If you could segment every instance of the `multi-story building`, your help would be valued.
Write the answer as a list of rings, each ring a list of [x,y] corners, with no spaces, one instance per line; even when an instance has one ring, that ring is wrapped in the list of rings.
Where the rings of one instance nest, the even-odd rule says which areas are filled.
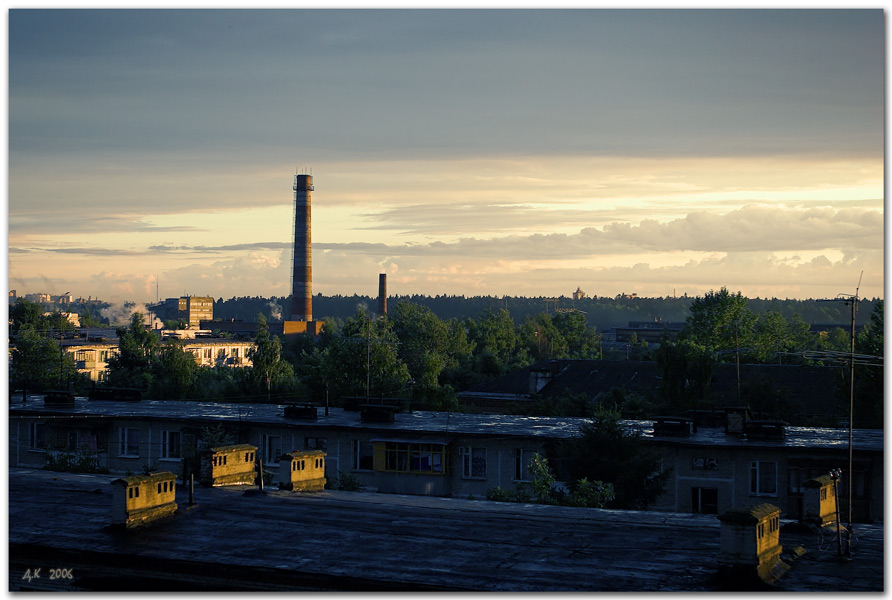
[[[127,404],[78,398],[69,406],[45,406],[40,396],[31,396],[25,404],[10,405],[9,437],[10,466],[43,466],[48,452],[82,449],[96,454],[99,463],[114,472],[135,472],[158,467],[185,476],[183,461],[193,454],[205,427],[221,426],[231,435],[231,443],[254,445],[265,469],[277,469],[282,455],[299,450],[325,450],[325,477],[332,481],[348,474],[368,490],[388,493],[483,498],[489,489],[528,485],[532,477],[527,470],[533,453],[552,458],[556,445],[579,436],[584,419],[532,417],[416,411],[391,413],[389,419],[379,418],[388,409],[351,411],[338,408],[293,410],[274,404],[233,404],[169,401],[145,401]],[[640,430],[642,443],[660,455],[663,469],[670,472],[663,494],[652,509],[678,513],[720,513],[766,501],[780,508],[786,518],[798,518],[803,501],[803,482],[836,468],[848,469],[847,429],[788,427],[781,436],[727,433],[724,428],[675,429],[667,432],[666,423],[626,422],[626,426]],[[853,437],[853,514],[856,521],[883,520],[883,431],[855,430]]]
[[[242,367],[252,366],[250,351],[256,346],[252,341],[217,338],[200,338],[181,341],[184,349],[193,354],[197,365],[211,367],[215,366]],[[117,338],[102,339],[95,335],[93,341],[89,337],[85,340],[63,340],[61,347],[74,358],[78,372],[87,375],[92,382],[102,382],[107,379],[108,367],[108,359],[120,352]]]
[[[199,329],[201,320],[212,320],[214,299],[210,297],[185,296],[177,298],[170,298],[149,307],[156,316],[162,320],[180,320],[185,322],[189,329]]]

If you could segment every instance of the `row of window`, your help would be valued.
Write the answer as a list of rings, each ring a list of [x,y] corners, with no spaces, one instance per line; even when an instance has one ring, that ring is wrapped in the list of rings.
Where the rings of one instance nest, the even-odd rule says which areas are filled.
[[[384,460],[383,471],[404,472],[443,474],[447,460],[446,445],[388,441],[383,443]],[[487,449],[483,447],[459,447],[459,453],[462,477],[472,479],[476,478],[483,479],[487,478]],[[374,470],[374,443],[354,439],[353,444],[352,468],[356,470]],[[529,453],[525,456],[524,450],[516,447],[513,451],[513,479],[517,481],[526,480],[526,462],[530,457]]]
[[[446,462],[446,446],[439,444],[429,444],[402,442],[384,442],[383,471],[444,474]],[[776,461],[750,461],[749,494],[756,496],[778,496],[778,466]],[[460,447],[459,452],[461,477],[470,478],[487,478],[487,449],[483,447]],[[141,429],[122,427],[118,431],[118,455],[128,457],[140,457],[140,447],[143,442]],[[357,470],[375,470],[373,442],[354,440],[352,446],[352,469]],[[179,431],[161,430],[160,458],[175,459],[182,457],[182,435]],[[275,466],[283,454],[282,435],[263,435],[261,446],[261,457],[267,465]],[[803,482],[824,473],[819,469],[803,469],[791,466],[788,470],[788,493],[801,493]],[[30,423],[29,444],[31,449],[42,449],[48,447],[45,426],[39,423]],[[519,481],[526,479],[526,463],[529,459],[519,447],[513,450],[513,477]],[[864,471],[854,471],[853,476],[854,497],[864,497],[866,493],[866,479]],[[326,449],[326,439],[304,437],[305,449]],[[68,445],[70,450],[78,449],[80,440],[78,431],[68,431]],[[96,444],[95,434],[85,434],[85,439],[95,450]],[[697,459],[691,466],[709,468],[709,460],[703,460],[703,467]],[[246,462],[254,462],[253,453],[246,453]]]
[[[767,533],[771,534],[779,530],[779,516],[776,516],[769,519]],[[757,535],[758,539],[762,539],[766,534],[765,523],[759,523],[757,527]]]
[[[306,459],[292,461],[292,471],[301,471],[306,469]],[[321,458],[314,458],[314,469],[320,469],[324,467],[324,460]]]

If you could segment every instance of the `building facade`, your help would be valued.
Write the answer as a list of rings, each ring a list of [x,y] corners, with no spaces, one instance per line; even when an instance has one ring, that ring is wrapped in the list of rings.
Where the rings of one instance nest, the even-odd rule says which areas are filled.
[[[428,412],[397,412],[392,422],[364,422],[362,413],[332,408],[327,415],[303,413],[303,418],[289,418],[283,406],[264,404],[245,405],[145,400],[137,404],[77,399],[73,407],[44,406],[40,396],[33,396],[26,404],[11,406],[9,453],[11,466],[43,467],[49,454],[80,451],[96,457],[96,462],[114,472],[136,472],[161,468],[185,477],[189,459],[200,449],[206,428],[221,426],[231,437],[230,443],[255,445],[264,469],[279,471],[281,457],[296,451],[317,450],[325,451],[325,477],[336,486],[339,479],[348,477],[371,492],[481,498],[492,488],[510,489],[530,482],[528,467],[534,453],[550,458],[555,443],[578,436],[583,419]],[[663,470],[670,470],[670,478],[654,510],[681,513],[718,513],[766,501],[779,507],[785,518],[798,518],[802,510],[803,483],[834,468],[847,468],[846,429],[789,428],[782,439],[757,439],[725,433],[722,428],[703,428],[688,435],[655,435],[652,421],[627,422],[641,432],[643,442],[660,454]],[[853,510],[856,521],[883,520],[883,431],[857,430],[854,437]]]
[[[182,347],[193,355],[198,366],[210,367],[221,366],[239,368],[252,366],[250,354],[255,345],[252,341],[223,338],[198,338],[180,341]],[[117,339],[97,342],[86,340],[66,340],[62,347],[74,359],[77,372],[88,376],[91,381],[99,383],[107,380],[108,372],[108,359],[120,353]]]

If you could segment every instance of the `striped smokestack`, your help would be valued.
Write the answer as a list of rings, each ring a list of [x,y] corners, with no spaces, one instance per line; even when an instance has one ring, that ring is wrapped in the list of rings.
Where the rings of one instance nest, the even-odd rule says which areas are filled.
[[[295,195],[295,217],[293,256],[292,295],[292,302],[291,321],[312,321],[312,274],[311,251],[311,194],[313,190],[312,175],[296,175],[293,188]]]
[[[384,316],[387,314],[387,293],[386,274],[379,274],[378,308],[378,316]]]

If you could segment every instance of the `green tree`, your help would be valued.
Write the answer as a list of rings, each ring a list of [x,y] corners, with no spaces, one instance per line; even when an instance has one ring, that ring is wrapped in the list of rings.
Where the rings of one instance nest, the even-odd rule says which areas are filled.
[[[270,334],[267,322],[263,314],[258,314],[258,324],[254,339],[255,347],[249,351],[249,357],[252,361],[251,373],[254,381],[266,394],[268,402],[271,397],[272,387],[284,386],[291,383],[294,374],[292,366],[281,358],[282,347],[281,342],[277,336]]]
[[[350,395],[389,396],[403,390],[411,379],[408,367],[398,356],[397,349],[399,340],[393,331],[389,318],[372,320],[366,311],[360,308],[354,316],[345,321],[341,335],[332,338],[322,353],[322,377],[333,398]]]
[[[528,471],[532,478],[531,485],[532,490],[537,502],[544,504],[556,504],[557,502],[554,486],[555,482],[555,478],[548,464],[546,459],[535,453],[532,457],[528,466]]]
[[[196,377],[198,369],[194,355],[185,349],[180,342],[170,341],[162,345],[154,357],[152,368],[153,375],[151,393],[153,397],[160,399],[182,399],[186,397]]]
[[[75,371],[73,359],[70,354],[62,352],[58,343],[38,333],[30,322],[19,327],[15,344],[10,350],[10,381],[12,389],[21,388],[24,402],[27,392],[39,392],[55,387],[62,389],[67,387],[65,383]]]
[[[569,358],[578,359],[595,359],[600,358],[600,336],[594,327],[588,327],[586,317],[583,313],[576,311],[557,313],[551,320],[567,344],[567,353]]]
[[[696,344],[704,347],[707,351],[723,355],[725,360],[734,360],[734,350],[751,346],[753,339],[753,328],[757,317],[747,306],[747,299],[739,292],[732,294],[724,287],[718,292],[710,291],[702,297],[695,298],[690,307],[690,313],[681,336]]]
[[[410,374],[417,384],[423,386],[434,387],[438,385],[440,373],[449,366],[454,366],[456,362],[449,350],[449,327],[428,308],[406,301],[400,301],[388,318],[392,320],[392,327],[399,341],[398,355],[408,368]]]
[[[780,361],[781,353],[791,348],[792,344],[792,338],[787,321],[781,314],[772,309],[758,316],[754,326],[753,354],[759,362],[770,362],[774,360]]]
[[[116,329],[119,340],[119,353],[108,358],[109,375],[108,380],[110,385],[122,387],[131,387],[146,390],[150,389],[152,380],[152,363],[160,342],[157,335],[153,332],[146,329],[143,315],[138,312],[132,314],[129,327],[120,327]]]
[[[81,327],[86,328],[97,328],[102,327],[103,323],[102,319],[92,311],[88,305],[80,316]]]
[[[558,450],[567,480],[578,481],[584,479],[607,483],[613,486],[615,497],[606,504],[612,508],[643,510],[652,505],[662,493],[670,472],[662,470],[660,457],[641,443],[641,434],[626,430],[617,411],[599,409],[591,420],[581,427],[581,437],[562,443]]]
[[[855,350],[857,354],[864,355],[863,363],[855,366],[855,395],[854,420],[857,427],[883,429],[884,401],[884,370],[881,360],[884,355],[884,300],[879,300],[875,303],[870,320],[855,337]]]
[[[9,310],[10,332],[13,337],[22,326],[29,325],[32,331],[45,335],[49,328],[49,319],[45,316],[41,305],[19,297]]]
[[[475,355],[476,371],[487,377],[495,377],[503,374],[520,365],[525,359],[519,359],[517,352],[518,340],[514,323],[508,311],[504,309],[487,309],[476,322],[469,318],[467,323],[470,341],[475,345]]]
[[[534,316],[527,316],[517,331],[522,346],[527,350],[528,354],[538,360],[561,358],[568,358],[568,343],[554,322],[550,314],[541,313]]]
[[[715,363],[712,353],[702,346],[685,339],[672,340],[664,339],[654,353],[655,361],[661,376],[660,385],[660,392],[664,400],[669,407],[680,410],[700,407],[704,400],[711,384]]]

